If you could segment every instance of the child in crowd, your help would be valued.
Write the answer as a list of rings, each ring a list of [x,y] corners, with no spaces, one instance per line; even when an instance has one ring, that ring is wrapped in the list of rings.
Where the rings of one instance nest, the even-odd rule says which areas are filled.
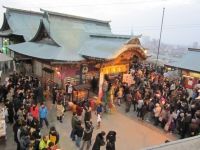
[[[101,116],[99,112],[97,112],[97,125],[98,123],[97,128],[100,128],[101,122]]]

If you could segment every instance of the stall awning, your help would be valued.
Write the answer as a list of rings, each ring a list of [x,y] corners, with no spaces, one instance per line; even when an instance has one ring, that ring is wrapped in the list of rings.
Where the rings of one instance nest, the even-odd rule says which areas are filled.
[[[4,62],[13,60],[14,59],[2,53],[0,53],[0,62]]]
[[[75,91],[84,90],[89,90],[90,89],[90,85],[88,84],[79,84],[81,85],[77,85],[73,87]]]

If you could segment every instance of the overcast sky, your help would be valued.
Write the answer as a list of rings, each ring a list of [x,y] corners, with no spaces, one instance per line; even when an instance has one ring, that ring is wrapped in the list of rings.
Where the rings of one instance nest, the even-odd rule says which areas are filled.
[[[131,34],[132,31],[135,34],[141,34],[145,36],[149,36],[152,38],[158,38],[159,36],[162,13],[163,6],[165,9],[165,13],[163,29],[162,42],[183,45],[193,44],[191,43],[196,42],[200,43],[200,0],[0,0],[0,5],[5,6],[17,8],[24,9],[39,11],[40,8],[55,11],[76,15],[80,15],[82,16],[96,18],[96,19],[111,20],[111,26],[113,33],[122,34]],[[3,12],[5,12],[4,8],[0,7],[0,25],[2,22]]]

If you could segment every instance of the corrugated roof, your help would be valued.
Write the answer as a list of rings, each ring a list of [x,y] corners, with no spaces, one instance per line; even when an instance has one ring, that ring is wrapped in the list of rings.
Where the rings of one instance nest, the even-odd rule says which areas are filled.
[[[108,59],[112,59],[114,58],[116,53],[123,47],[123,44],[127,41],[126,37],[125,39],[119,38],[108,38],[94,37],[90,37],[90,39],[84,43],[80,51],[79,50],[79,54],[86,56],[98,58]]]
[[[89,40],[90,38],[89,33],[100,33],[111,34],[110,26],[108,25],[100,25],[89,22],[79,21],[71,19],[63,19],[63,17],[60,17],[49,14],[49,23],[47,20],[43,19],[45,27],[48,31],[50,28],[50,35],[55,42],[59,45],[63,47],[68,53],[69,54],[73,53],[78,58],[80,58],[81,59],[76,61],[80,61],[83,60],[83,59],[79,53],[78,53],[85,42]]]
[[[39,13],[35,12],[16,9],[11,8],[7,8],[6,17],[9,25],[14,34],[19,35],[23,35],[26,42],[21,44],[11,45],[10,49],[19,53],[30,56],[43,59],[51,59],[61,61],[80,61],[84,58],[80,55],[102,58],[111,59],[115,57],[124,50],[119,50],[123,45],[130,37],[125,35],[115,35],[111,33],[109,22],[105,21],[76,16],[63,14],[44,10],[44,14]],[[62,47],[59,48],[45,44],[39,43],[29,42],[35,36],[39,29],[40,22],[41,18],[43,20],[44,26],[52,40]],[[49,54],[46,53],[46,57],[44,52],[49,52]],[[49,47],[49,51],[47,50]]]
[[[75,19],[84,21],[97,22],[95,23],[99,22],[97,23],[109,24],[110,21],[106,21],[92,18],[90,18],[79,16],[68,14],[61,13],[57,12],[50,11],[48,10],[40,9],[40,10],[48,13],[49,14],[57,16],[62,16],[62,17]]]
[[[18,53],[28,56],[41,59],[55,60],[64,61],[78,61],[82,59],[84,59],[83,58],[75,53],[64,50],[64,48],[56,46],[49,45],[40,43],[29,42],[25,42],[23,43],[10,45],[9,48],[10,49]]]
[[[181,58],[175,62],[173,63],[167,63],[164,65],[176,67],[177,68],[189,70],[193,71],[200,72],[200,51],[196,50],[189,49],[187,53]]]
[[[40,19],[42,19],[42,15],[38,13],[33,13],[29,11],[20,11],[22,10],[8,8],[5,15],[8,23],[11,29],[13,34],[20,35],[22,35],[26,41],[27,41],[31,40],[36,33],[39,27],[40,23]]]

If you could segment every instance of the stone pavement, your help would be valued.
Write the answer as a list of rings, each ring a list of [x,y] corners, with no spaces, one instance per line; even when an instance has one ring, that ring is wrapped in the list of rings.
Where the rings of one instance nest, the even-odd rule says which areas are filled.
[[[117,133],[116,149],[119,150],[138,150],[151,146],[163,143],[167,139],[171,141],[176,139],[176,137],[170,134],[165,133],[163,130],[157,128],[152,125],[142,121],[138,120],[133,112],[125,113],[124,112],[125,109],[124,106],[120,106],[122,107],[116,109],[118,109],[118,111],[111,114],[104,114],[102,120],[102,125],[100,129],[96,129],[97,122],[96,121],[96,116],[93,112],[92,117],[93,123],[95,127],[93,134],[92,143],[94,142],[97,133],[102,131],[103,129],[106,133],[110,130],[115,130]],[[56,119],[56,113],[55,106],[53,105],[49,102],[47,102],[47,106],[49,109],[49,114],[48,118],[50,125],[50,126],[54,125],[59,133],[60,135],[60,141],[59,143],[62,150],[77,150],[75,143],[71,141],[70,137],[69,137],[71,129],[71,116],[72,116],[71,112],[66,112],[65,115],[63,123],[58,122]],[[8,135],[6,144],[1,144],[0,146],[0,150],[15,150],[16,146],[13,140],[13,133],[12,128],[9,124],[7,129]],[[42,129],[42,134],[48,134],[49,128],[48,130],[45,126],[43,130]],[[105,146],[100,149],[105,150]]]

